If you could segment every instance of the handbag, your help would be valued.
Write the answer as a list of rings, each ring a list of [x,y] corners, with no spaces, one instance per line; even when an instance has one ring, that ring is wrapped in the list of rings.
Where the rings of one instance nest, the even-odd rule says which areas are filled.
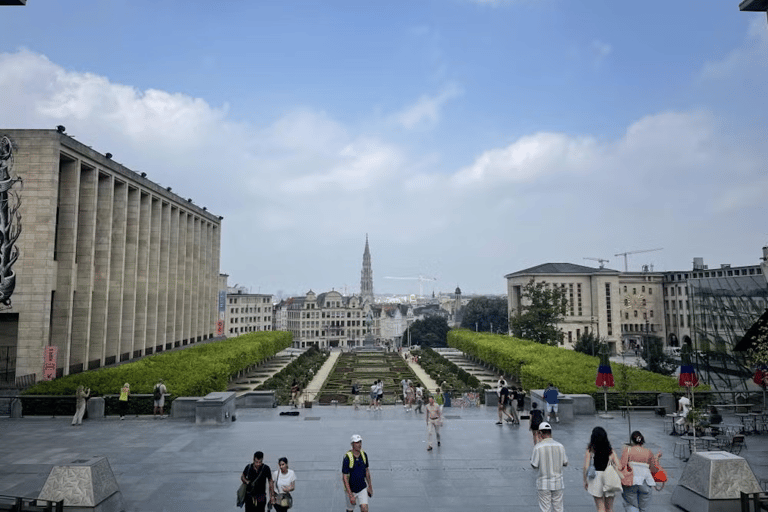
[[[612,463],[609,463],[603,473],[603,494],[614,494],[623,490],[621,482],[621,478],[618,472]]]
[[[668,477],[667,476],[666,472],[661,468],[659,468],[657,472],[653,473],[652,474],[654,481],[657,482],[662,483],[667,482]]]
[[[593,461],[591,461],[587,472],[587,477],[589,480],[593,480],[596,476],[596,469],[595,469]]]
[[[290,492],[276,493],[276,504],[284,508],[290,509],[292,507],[293,501],[292,497]]]

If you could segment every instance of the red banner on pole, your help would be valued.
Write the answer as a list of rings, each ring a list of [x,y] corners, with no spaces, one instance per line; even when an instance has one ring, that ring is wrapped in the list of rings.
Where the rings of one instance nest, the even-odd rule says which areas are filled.
[[[48,346],[44,348],[43,378],[43,380],[47,381],[52,380],[56,377],[57,361],[57,357],[58,347],[52,346]]]

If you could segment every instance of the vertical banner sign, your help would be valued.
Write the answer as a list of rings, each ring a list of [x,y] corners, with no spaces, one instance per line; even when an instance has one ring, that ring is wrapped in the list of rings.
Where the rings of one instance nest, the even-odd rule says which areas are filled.
[[[220,290],[219,293],[219,298],[218,319],[216,327],[217,336],[221,336],[224,335],[225,325],[226,292],[227,291]]]
[[[49,381],[52,380],[56,377],[57,361],[57,357],[58,347],[52,346],[48,346],[44,348],[43,376],[43,380]]]

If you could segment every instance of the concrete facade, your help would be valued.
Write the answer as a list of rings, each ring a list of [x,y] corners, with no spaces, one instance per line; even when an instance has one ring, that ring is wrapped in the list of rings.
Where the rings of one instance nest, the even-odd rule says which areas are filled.
[[[0,310],[0,345],[7,347],[6,362],[13,356],[15,377],[35,375],[39,381],[44,375],[44,353],[55,347],[57,354],[48,358],[48,371],[58,376],[88,370],[211,338],[216,327],[221,218],[166,189],[66,135],[62,130],[0,130],[14,145],[13,173],[24,181],[18,192],[21,233],[16,244],[20,255],[13,268],[18,281],[9,305]]]

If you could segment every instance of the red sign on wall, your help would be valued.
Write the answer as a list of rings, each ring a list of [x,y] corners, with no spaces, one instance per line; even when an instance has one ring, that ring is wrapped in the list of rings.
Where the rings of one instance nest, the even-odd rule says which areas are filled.
[[[57,361],[57,357],[58,347],[52,346],[48,346],[44,348],[43,378],[43,380],[52,380],[56,377]]]

